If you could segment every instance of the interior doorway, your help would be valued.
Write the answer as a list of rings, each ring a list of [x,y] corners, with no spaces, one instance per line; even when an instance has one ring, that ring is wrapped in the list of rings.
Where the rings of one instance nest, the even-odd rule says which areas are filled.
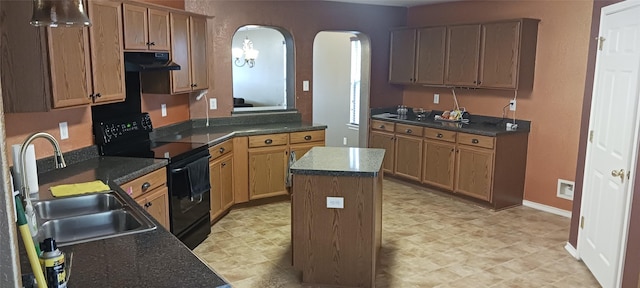
[[[341,31],[324,31],[317,34],[314,40],[313,49],[313,122],[327,124],[325,140],[326,146],[332,146],[367,147],[369,107],[370,61],[370,42],[367,36],[359,32]]]
[[[585,163],[580,226],[577,249],[579,255],[598,281],[604,287],[621,287],[621,271],[627,242],[629,222],[630,202],[635,180],[633,176],[637,167],[640,115],[638,115],[638,93],[640,93],[640,37],[640,20],[637,16],[640,12],[640,2],[627,1],[602,8],[600,27],[599,50],[597,55],[594,86],[589,126],[590,133]]]

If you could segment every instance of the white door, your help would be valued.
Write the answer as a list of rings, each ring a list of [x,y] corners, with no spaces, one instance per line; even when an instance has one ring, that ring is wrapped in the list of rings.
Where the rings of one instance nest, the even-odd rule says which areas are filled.
[[[620,270],[626,245],[629,209],[633,178],[629,179],[629,171],[635,169],[637,153],[638,104],[639,90],[640,46],[640,1],[628,1],[602,8],[600,28],[601,45],[598,51],[590,123],[590,138],[587,148],[587,152],[581,213],[583,225],[579,233],[578,246],[579,255],[603,287],[616,287],[620,285]]]

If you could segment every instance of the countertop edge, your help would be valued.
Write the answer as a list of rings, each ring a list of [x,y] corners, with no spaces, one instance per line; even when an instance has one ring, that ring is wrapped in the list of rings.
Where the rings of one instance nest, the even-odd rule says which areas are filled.
[[[520,129],[513,131],[502,130],[498,131],[486,131],[478,129],[473,129],[462,127],[457,127],[442,125],[436,125],[430,122],[425,122],[403,119],[390,118],[381,116],[372,115],[370,119],[376,120],[399,123],[438,129],[467,133],[479,135],[495,137],[500,135],[507,134],[530,133],[530,129]],[[456,122],[441,122],[444,124],[459,124]]]

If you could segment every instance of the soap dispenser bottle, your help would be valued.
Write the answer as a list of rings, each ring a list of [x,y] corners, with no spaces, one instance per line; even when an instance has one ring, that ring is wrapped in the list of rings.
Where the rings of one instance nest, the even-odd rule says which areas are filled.
[[[52,288],[66,288],[67,286],[66,282],[65,255],[57,247],[55,240],[52,238],[47,238],[42,242],[40,244],[40,248],[42,252],[40,259],[47,283],[47,287]]]

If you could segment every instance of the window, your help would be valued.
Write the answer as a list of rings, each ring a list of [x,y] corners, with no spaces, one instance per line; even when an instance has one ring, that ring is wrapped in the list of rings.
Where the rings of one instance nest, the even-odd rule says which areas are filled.
[[[351,40],[351,62],[350,101],[350,124],[359,125],[360,109],[361,73],[361,43],[359,39],[354,36]]]

